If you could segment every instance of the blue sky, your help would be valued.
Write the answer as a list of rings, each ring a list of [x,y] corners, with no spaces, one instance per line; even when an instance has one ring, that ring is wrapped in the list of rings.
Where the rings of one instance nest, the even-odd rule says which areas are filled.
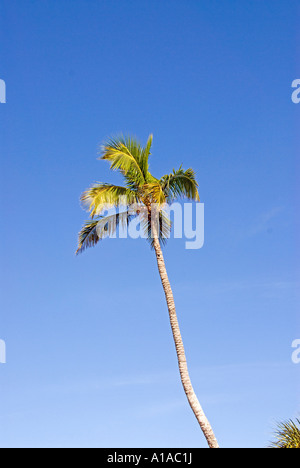
[[[300,338],[299,309],[299,139],[300,106],[291,101],[291,82],[300,77],[299,48],[299,2],[244,0],[137,1],[45,0],[40,1],[2,0],[0,8],[0,76],[7,84],[7,104],[0,104],[1,187],[1,318],[0,337],[7,345],[7,364],[0,364],[0,447],[199,447],[207,446],[182,392],[164,297],[153,253],[144,240],[108,240],[78,258],[74,256],[78,232],[86,216],[79,204],[80,193],[95,181],[120,182],[120,177],[96,159],[98,146],[108,136],[121,132],[137,135],[144,143],[151,132],[154,136],[151,172],[158,177],[181,165],[195,168],[201,200],[205,205],[205,244],[201,250],[185,250],[183,240],[171,239],[164,254],[174,294],[194,387],[222,447],[263,447],[268,445],[276,421],[299,416],[299,365],[291,363],[292,341]]]

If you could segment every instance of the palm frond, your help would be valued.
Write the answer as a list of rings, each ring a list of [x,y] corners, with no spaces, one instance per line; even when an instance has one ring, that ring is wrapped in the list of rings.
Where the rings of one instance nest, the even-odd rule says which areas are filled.
[[[195,174],[194,170],[190,168],[184,171],[181,166],[177,171],[173,170],[173,173],[163,176],[160,180],[161,185],[164,192],[169,203],[180,197],[185,197],[192,200],[200,201],[198,190],[198,185]]]
[[[151,133],[148,138],[147,142],[144,148],[143,149],[141,157],[141,161],[140,165],[141,165],[145,180],[146,180],[148,183],[150,174],[149,173],[149,157],[151,153],[151,148],[153,139],[153,135]]]
[[[86,222],[80,232],[78,238],[78,247],[76,252],[76,256],[77,255],[85,250],[90,247],[94,247],[98,242],[106,237],[112,237],[115,233],[118,226],[122,226],[123,227],[128,226],[129,222],[138,214],[135,212],[130,212],[127,210],[122,212],[111,214],[113,215],[101,216],[95,220]]]
[[[142,166],[143,154],[143,149],[139,142],[135,138],[121,136],[121,137],[112,138],[102,146],[100,159],[107,160],[111,163],[110,169],[119,171],[137,185],[145,184],[145,179]]]
[[[96,221],[87,221],[84,225],[79,234],[78,239],[78,247],[76,251],[76,255],[83,252],[86,248],[95,246],[98,242],[100,240],[97,231],[98,220]]]
[[[300,448],[300,420],[297,418],[295,423],[293,420],[289,420],[286,422],[282,422],[277,424],[277,429],[274,434],[275,438],[275,441],[271,443],[270,448]]]
[[[92,219],[96,215],[100,215],[102,211],[112,206],[118,206],[121,200],[125,200],[125,204],[128,205],[137,201],[137,195],[134,191],[129,189],[130,188],[104,183],[97,183],[84,192],[81,196],[81,202],[84,208],[91,212]]]

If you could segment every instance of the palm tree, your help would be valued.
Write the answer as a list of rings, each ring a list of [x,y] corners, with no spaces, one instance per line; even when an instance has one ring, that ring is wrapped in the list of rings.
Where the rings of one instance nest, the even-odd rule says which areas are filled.
[[[96,245],[98,241],[114,233],[118,226],[126,226],[134,217],[138,217],[146,236],[155,252],[160,276],[166,299],[178,360],[180,374],[183,387],[189,403],[204,434],[210,448],[218,448],[218,444],[210,424],[203,411],[192,386],[188,370],[185,352],[177,317],[173,295],[167,273],[161,246],[165,243],[169,235],[171,224],[163,206],[170,204],[178,197],[185,197],[191,200],[199,201],[198,186],[193,169],[183,170],[182,167],[158,179],[149,172],[149,159],[152,142],[152,135],[150,135],[144,148],[135,138],[123,137],[123,136],[111,139],[101,147],[100,159],[109,161],[111,170],[118,170],[124,177],[126,186],[119,186],[106,183],[96,183],[82,194],[81,199],[83,205],[90,213],[91,220],[86,222],[79,234],[79,242],[77,254],[92,246]],[[104,215],[107,208],[112,206],[119,210],[115,213]]]
[[[274,434],[276,440],[271,444],[270,448],[300,448],[300,420],[297,418],[295,422],[291,420],[286,422],[282,422],[277,424],[277,429]]]

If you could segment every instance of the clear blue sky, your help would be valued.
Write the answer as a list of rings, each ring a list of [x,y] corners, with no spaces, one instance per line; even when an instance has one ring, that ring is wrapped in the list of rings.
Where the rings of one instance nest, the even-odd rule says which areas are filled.
[[[291,363],[292,341],[300,338],[299,309],[299,140],[300,104],[291,103],[291,82],[300,76],[299,47],[299,1],[181,0],[108,0],[2,0],[0,7],[0,76],[7,84],[7,104],[0,104],[1,194],[1,313],[0,336],[7,345],[7,363],[0,366],[0,447],[203,447],[207,446],[182,391],[164,297],[153,253],[144,240],[110,240],[75,258],[77,234],[86,216],[79,204],[79,194],[94,181],[120,181],[104,162],[97,161],[97,147],[106,137],[119,132],[135,134],[144,142],[152,131],[154,136],[151,171],[160,176],[181,165],[196,169],[201,200],[205,203],[205,246],[198,251],[184,250],[184,240],[170,240],[164,254],[174,293],[194,387],[222,447],[263,447],[268,445],[275,421],[299,416],[299,365]]]

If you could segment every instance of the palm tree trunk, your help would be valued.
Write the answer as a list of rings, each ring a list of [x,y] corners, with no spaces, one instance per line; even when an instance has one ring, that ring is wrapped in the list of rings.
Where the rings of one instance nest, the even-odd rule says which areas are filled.
[[[180,374],[183,387],[190,405],[207,441],[210,448],[219,448],[219,446],[210,424],[205,415],[194,391],[190,378],[188,370],[184,347],[178,322],[173,295],[166,269],[161,247],[158,239],[154,236],[153,243],[156,255],[159,273],[165,294],[168,308],[171,326],[177,354]]]

